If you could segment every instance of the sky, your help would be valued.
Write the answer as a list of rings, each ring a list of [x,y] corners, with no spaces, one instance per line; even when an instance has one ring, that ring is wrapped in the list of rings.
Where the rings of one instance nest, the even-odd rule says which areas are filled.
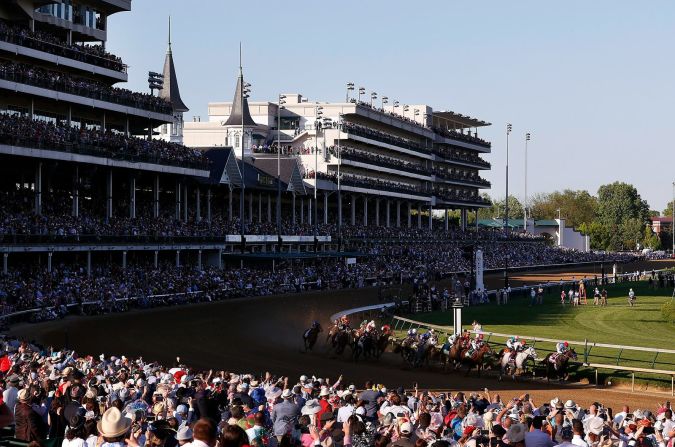
[[[492,163],[492,169],[481,174],[492,182],[491,197],[505,197],[506,123],[514,125],[509,144],[509,191],[521,200],[524,196],[524,134],[529,131],[533,135],[528,147],[528,195],[565,189],[585,189],[595,195],[600,185],[617,181],[632,183],[652,209],[662,211],[673,194],[675,151],[672,134],[675,99],[675,3],[671,0],[629,1],[619,0],[515,1],[395,0],[343,1],[326,3],[247,0],[132,0],[132,10],[109,17],[108,50],[122,57],[129,66],[129,89],[147,91],[147,71],[161,71],[167,46],[168,15],[172,17],[172,48],[183,101],[190,107],[186,122],[195,115],[207,120],[207,103],[232,100],[238,68],[239,41],[243,46],[244,75],[252,85],[251,101],[273,100],[282,92],[299,92],[312,101],[344,101],[347,81],[405,104],[427,104],[438,110],[451,110],[490,122],[492,126],[479,129],[479,136],[492,142],[492,152],[483,157]]]

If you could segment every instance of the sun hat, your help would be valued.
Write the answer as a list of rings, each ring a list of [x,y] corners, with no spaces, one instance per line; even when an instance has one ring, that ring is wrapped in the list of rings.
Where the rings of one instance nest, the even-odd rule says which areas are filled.
[[[7,378],[7,382],[11,383],[12,384],[18,384],[20,381],[19,375],[13,374]]]
[[[589,419],[587,423],[588,431],[593,434],[598,435],[602,434],[604,425],[604,421],[602,418],[598,417],[593,417]]]
[[[320,392],[319,397],[329,396],[330,394],[330,390],[328,389],[329,388],[324,386],[322,387]]]
[[[177,431],[176,438],[177,441],[184,441],[191,440],[193,437],[193,433],[191,429],[187,426],[183,426]]]
[[[576,403],[572,400],[567,400],[564,406],[565,409],[571,410],[575,410],[576,408]]]
[[[284,389],[281,395],[282,398],[287,399],[293,396],[293,394],[291,390],[287,388],[288,389]]]
[[[277,398],[282,395],[282,390],[278,387],[274,386],[266,391],[265,396],[268,400],[272,400]]]
[[[401,434],[411,434],[413,430],[413,427],[411,423],[406,421],[402,425],[401,423],[400,430]]]
[[[313,399],[311,399],[306,402],[301,411],[302,415],[310,415],[317,414],[320,410],[321,412],[321,406],[318,401],[319,400]]]
[[[511,444],[524,441],[525,437],[526,427],[522,424],[513,424],[506,433],[505,437],[509,440]]]
[[[187,405],[183,404],[181,404],[176,407],[176,413],[188,413],[188,409]]]
[[[24,388],[19,391],[17,397],[19,401],[26,402],[30,400],[30,393],[28,389]]]
[[[131,419],[123,416],[119,409],[112,407],[105,411],[101,419],[97,424],[97,428],[101,436],[111,438],[120,436],[126,433],[129,429],[131,425]]]

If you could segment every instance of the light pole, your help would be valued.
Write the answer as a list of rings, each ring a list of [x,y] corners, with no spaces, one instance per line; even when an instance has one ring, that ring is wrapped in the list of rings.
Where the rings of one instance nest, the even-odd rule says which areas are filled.
[[[672,183],[673,189],[673,200],[671,204],[672,214],[671,228],[672,240],[672,245],[671,250],[672,258],[675,258],[675,182]]]
[[[361,100],[361,95],[365,95],[366,94],[366,90],[365,87],[359,87],[358,96],[358,101],[360,104]]]
[[[376,92],[371,92],[370,98],[371,96],[371,100],[370,104],[371,108],[373,107],[373,103],[376,98],[377,100],[377,96],[378,96]]]
[[[321,127],[321,119],[323,107],[317,104],[315,107],[315,114],[316,118],[315,125],[315,161],[314,178],[315,182],[314,189],[314,207],[313,214],[314,221],[313,223],[314,229],[315,243],[318,235],[317,222],[317,218],[318,214],[317,211],[318,201],[317,197],[318,183],[318,137],[319,131]]]
[[[341,163],[341,133],[343,122],[343,115],[341,112],[338,116],[337,126],[338,132],[338,139],[337,152],[338,156],[337,179],[338,205],[338,252],[341,244],[341,235],[342,213],[341,190],[341,177],[340,173]]]
[[[394,100],[392,109],[392,113],[395,114],[396,114],[396,109],[399,108],[400,104],[398,100]]]
[[[505,217],[504,224],[505,230],[506,242],[508,245],[509,227],[509,207],[508,203],[509,195],[509,137],[512,130],[512,124],[507,123],[506,134],[506,188],[505,211]],[[505,258],[504,281],[504,287],[507,288],[509,287],[508,273],[508,260],[509,250],[507,249]]]
[[[286,96],[281,94],[278,97],[278,111],[277,134],[277,202],[276,206],[277,228],[278,237],[281,237],[281,218],[280,214],[281,210],[281,197],[280,174],[280,163],[281,141],[281,135],[280,131],[281,121],[281,110],[286,102]]]
[[[382,109],[384,112],[384,108],[385,104],[388,104],[388,97],[386,96],[382,96],[381,100],[382,102]]]
[[[406,113],[409,109],[409,106],[404,104],[402,108],[402,115],[405,119],[405,111]]]
[[[346,98],[346,102],[349,103],[350,99],[350,91],[354,91],[355,87],[355,84],[352,82],[348,82],[347,85],[347,91]]]
[[[245,208],[245,151],[244,147],[245,145],[245,138],[244,115],[243,111],[244,105],[244,100],[249,96],[251,84],[243,82],[243,73],[242,78],[243,87],[241,90],[241,95],[240,99],[242,108],[241,119],[241,142],[240,140],[241,147],[242,177],[242,183],[240,201],[240,211],[241,223],[240,227],[241,249],[242,254],[245,250],[245,216],[244,212]],[[241,66],[240,68],[240,74],[241,72]]]
[[[419,109],[414,109],[414,115],[413,119],[416,123],[417,121],[417,115],[418,117],[420,113]]]
[[[524,215],[524,232],[527,232],[527,222],[528,200],[528,191],[527,184],[528,186],[527,180],[528,180],[527,176],[528,170],[528,143],[531,137],[531,135],[529,132],[525,134],[525,177],[524,181],[525,187]]]

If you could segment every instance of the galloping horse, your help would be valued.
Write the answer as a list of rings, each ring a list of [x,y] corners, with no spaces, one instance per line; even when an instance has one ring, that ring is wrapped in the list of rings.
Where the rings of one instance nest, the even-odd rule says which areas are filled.
[[[318,338],[318,334],[323,331],[321,325],[318,323],[312,325],[310,329],[306,330],[303,336],[305,351],[311,351],[313,348]]]
[[[466,354],[469,351],[467,350],[462,351],[460,363],[467,365],[467,370],[465,375],[469,376],[468,375],[473,368],[476,367],[479,377],[480,375],[481,369],[485,369],[485,367],[488,363],[489,358],[495,353],[491,348],[488,343],[484,343],[481,347],[474,352],[471,356],[467,357]]]
[[[577,355],[574,349],[570,349],[561,354],[555,353],[551,353],[546,356],[542,362],[543,362],[546,368],[547,379],[550,383],[551,378],[555,375],[559,381],[565,380],[568,378],[567,367],[570,359],[576,359]]]
[[[502,376],[505,374],[511,376],[514,381],[516,379],[516,375],[521,374],[531,366],[529,363],[533,363],[538,357],[534,348],[529,346],[521,352],[519,352],[513,357],[513,352],[505,352],[505,350],[500,352],[500,371],[499,380],[502,380]]]

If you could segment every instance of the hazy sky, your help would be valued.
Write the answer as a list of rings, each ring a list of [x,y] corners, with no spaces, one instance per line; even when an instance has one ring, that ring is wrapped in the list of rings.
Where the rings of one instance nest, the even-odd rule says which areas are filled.
[[[595,194],[601,184],[619,180],[634,184],[653,209],[662,210],[672,195],[675,160],[672,126],[675,103],[675,4],[672,0],[628,1],[619,0],[517,1],[453,1],[342,0],[338,2],[201,0],[132,0],[133,12],[116,14],[109,19],[108,48],[130,65],[129,88],[147,91],[147,71],[161,71],[166,49],[168,14],[172,16],[173,51],[183,99],[190,108],[186,120],[197,114],[206,119],[208,101],[231,100],[237,75],[239,41],[243,41],[245,78],[253,84],[252,100],[273,100],[280,92],[300,92],[312,101],[344,101],[347,80],[404,103],[426,103],[437,109],[452,110],[491,122],[492,126],[479,130],[479,135],[493,142],[492,153],[485,157],[494,167],[483,175],[492,182],[491,197],[504,197],[505,123],[513,123],[510,150],[510,191],[521,199],[524,194],[524,133],[531,132],[528,184],[531,193],[566,189],[585,189]]]

